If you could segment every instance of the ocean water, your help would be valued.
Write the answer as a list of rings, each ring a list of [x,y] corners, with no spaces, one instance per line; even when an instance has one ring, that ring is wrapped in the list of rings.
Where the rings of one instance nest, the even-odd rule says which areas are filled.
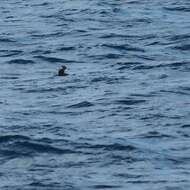
[[[190,190],[190,62],[190,0],[108,0],[66,0],[1,0],[0,5],[0,190],[99,190],[104,189],[129,190]],[[64,77],[57,76],[57,71],[62,65],[66,65],[68,76]]]

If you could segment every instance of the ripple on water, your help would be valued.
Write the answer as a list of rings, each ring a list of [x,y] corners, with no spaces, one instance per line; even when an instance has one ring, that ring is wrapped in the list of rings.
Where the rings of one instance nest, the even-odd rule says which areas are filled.
[[[11,157],[9,158],[24,156],[32,156],[46,153],[49,154],[67,154],[76,153],[76,152],[70,149],[64,149],[55,147],[47,143],[47,139],[46,142],[46,144],[42,138],[43,142],[41,141],[32,139],[26,136],[18,135],[7,135],[5,136],[0,136],[0,151],[1,157]]]
[[[7,62],[9,64],[32,64],[36,63],[32,60],[26,59],[13,59]]]
[[[94,106],[95,105],[90,102],[86,101],[81,101],[83,102],[80,102],[76,104],[73,104],[66,107],[68,108],[81,108]]]
[[[189,51],[190,49],[190,44],[182,44],[184,45],[174,46],[173,49],[175,49],[185,51]]]
[[[76,61],[70,60],[69,60],[61,58],[54,57],[44,56],[34,56],[34,58],[40,59],[44,61],[46,61],[50,63],[72,63]]]
[[[145,70],[149,69],[162,68],[167,68],[176,69],[181,67],[182,68],[187,65],[187,66],[189,65],[189,61],[182,61],[180,62],[173,62],[169,63],[167,62],[162,64],[150,65],[139,65],[134,67],[133,69],[136,70]]]
[[[160,133],[157,131],[150,131],[150,132],[139,135],[141,138],[154,139],[159,139],[157,140],[164,138],[168,139],[169,138],[173,138],[173,136],[171,135]]]
[[[123,99],[115,101],[116,104],[127,105],[132,105],[141,104],[146,102],[146,100],[140,99]]]
[[[183,13],[186,12],[190,12],[190,8],[185,6],[184,7],[180,5],[181,6],[174,6],[168,7],[164,7],[164,9],[170,11],[183,12]]]
[[[8,38],[1,38],[0,36],[0,42],[9,43],[17,42],[15,40]]]
[[[72,51],[76,49],[75,47],[71,46],[64,46],[56,49],[59,51],[71,51],[72,49]]]
[[[0,101],[0,190],[60,190],[117,189],[121,190],[130,189],[157,189],[161,190],[172,189],[189,189],[189,159],[190,151],[189,140],[190,118],[189,103],[190,87],[189,76],[190,64],[189,1],[185,0],[149,1],[150,0],[104,1],[77,0],[73,1],[59,0],[55,1],[45,0],[41,2],[36,0],[27,0],[8,1],[4,0],[1,4],[0,11]],[[69,77],[57,77],[57,71],[61,64],[67,65]]]
[[[18,55],[23,53],[23,51],[19,50],[0,50],[0,57],[10,57]]]
[[[97,185],[91,186],[88,188],[101,189],[117,189],[122,187],[123,186],[115,185],[109,185],[103,184],[105,185]]]
[[[120,51],[124,50],[128,51],[139,52],[144,52],[146,51],[140,48],[131,46],[128,44],[102,44],[102,47],[112,48]]]
[[[186,34],[180,34],[174,35],[176,34],[169,36],[169,40],[172,41],[176,42],[177,41],[181,42],[179,41],[183,40],[182,41],[190,39],[190,34],[188,33]]]

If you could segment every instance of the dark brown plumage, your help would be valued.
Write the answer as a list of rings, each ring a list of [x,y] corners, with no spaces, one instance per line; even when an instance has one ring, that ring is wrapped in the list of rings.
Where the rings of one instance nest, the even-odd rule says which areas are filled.
[[[69,74],[65,73],[66,68],[67,70],[66,66],[62,66],[62,67],[63,68],[59,69],[58,74],[58,76],[65,76]]]

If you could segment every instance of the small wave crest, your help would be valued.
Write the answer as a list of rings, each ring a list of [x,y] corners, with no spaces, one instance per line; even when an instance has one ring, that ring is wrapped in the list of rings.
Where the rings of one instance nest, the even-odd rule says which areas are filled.
[[[170,11],[183,12],[190,12],[190,8],[189,7],[179,6],[174,6],[172,7],[164,7],[164,9]]]
[[[75,104],[73,104],[67,107],[68,108],[79,108],[90,107],[94,105],[90,102],[86,101],[82,101],[82,102]]]
[[[0,57],[9,57],[18,55],[23,53],[23,51],[19,50],[0,50]]]
[[[184,45],[174,46],[173,49],[175,49],[185,51],[189,51],[190,49],[190,44],[182,44]]]
[[[40,59],[44,61],[46,61],[50,63],[71,63],[76,61],[74,61],[61,58],[53,57],[44,56],[40,55],[42,56],[34,56],[34,58]]]
[[[85,143],[87,144],[76,146],[79,148],[93,149],[97,149],[109,151],[134,151],[138,149],[138,148],[133,145],[126,145],[118,143],[108,144],[94,144],[96,145],[89,144]]]
[[[15,42],[17,42],[15,40],[8,38],[1,38],[0,36],[0,42],[10,43]]]
[[[169,67],[167,68],[175,69],[179,67],[182,67],[186,65],[189,65],[189,62],[187,61],[183,61],[181,62],[174,62],[162,64],[152,65],[139,65],[134,67],[133,70],[145,70],[159,68],[164,68]]]
[[[116,104],[127,105],[134,105],[144,103],[146,102],[146,100],[136,99],[123,99],[115,101]]]
[[[18,135],[6,135],[4,136],[0,136],[0,154],[3,156],[13,157],[28,156],[32,156],[38,154],[46,153],[47,154],[67,154],[74,153],[76,152],[69,149],[64,149],[55,147],[48,143],[46,143],[51,141],[49,139],[49,141],[41,139],[41,140],[32,139],[26,136]]]
[[[9,64],[32,64],[36,63],[32,60],[24,59],[13,59],[7,62]]]
[[[127,44],[104,44],[101,46],[114,49],[121,51],[124,50],[128,51],[141,52],[145,52],[145,50],[140,48],[131,46]]]

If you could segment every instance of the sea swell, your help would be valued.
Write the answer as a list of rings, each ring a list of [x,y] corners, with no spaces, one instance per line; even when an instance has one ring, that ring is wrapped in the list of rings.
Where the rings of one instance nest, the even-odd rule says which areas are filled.
[[[190,150],[189,143],[190,116],[189,106],[190,84],[189,79],[190,61],[189,48],[190,50],[189,17],[190,4],[187,0],[179,1],[152,1],[144,0],[116,1],[94,0],[54,1],[46,0],[40,1],[12,0],[8,1],[2,0],[0,8],[0,66],[0,182],[0,190],[53,190],[126,189],[145,190],[149,189],[158,190],[174,189],[185,190],[190,188],[189,173]],[[64,64],[67,68],[67,77],[58,77],[58,71]]]

